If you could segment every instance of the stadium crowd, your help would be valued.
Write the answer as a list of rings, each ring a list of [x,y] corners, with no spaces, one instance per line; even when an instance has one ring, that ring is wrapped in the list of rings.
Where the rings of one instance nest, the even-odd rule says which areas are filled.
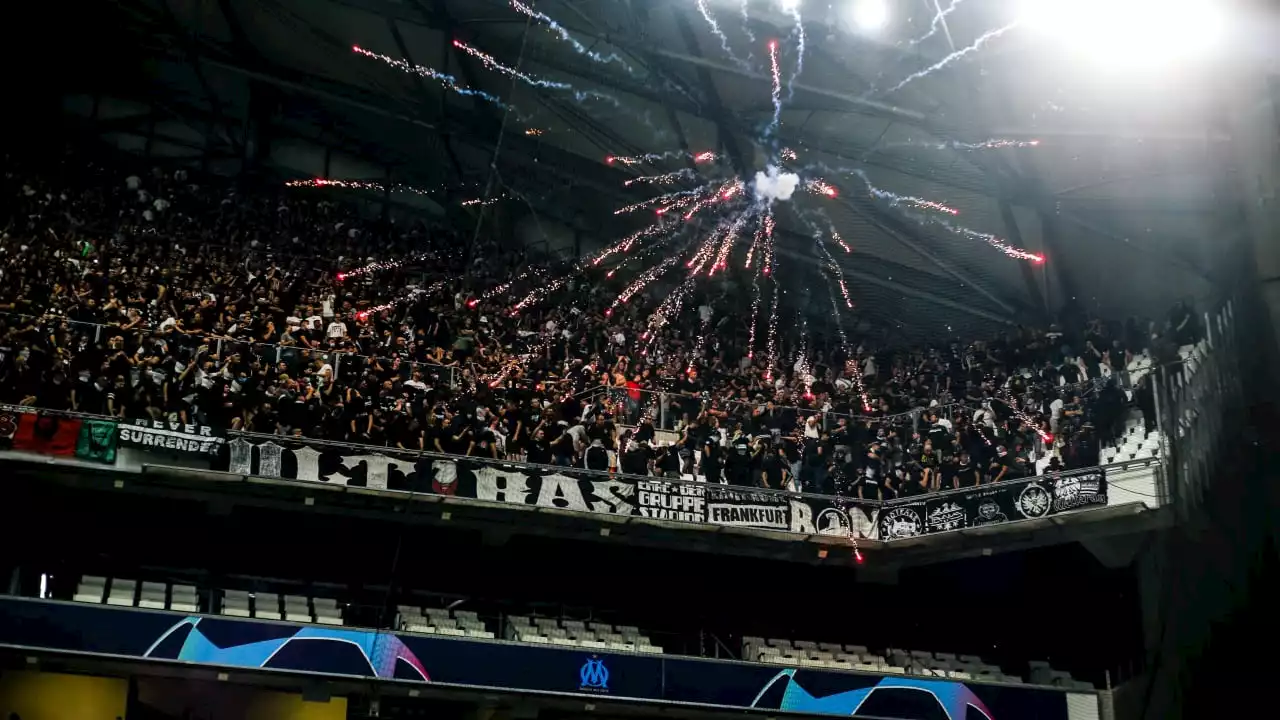
[[[1096,466],[1102,444],[1118,433],[1132,403],[1154,418],[1149,375],[1131,385],[1127,370],[1136,360],[1166,363],[1199,332],[1194,312],[1180,304],[1164,324],[1071,316],[1044,330],[1018,328],[986,341],[907,349],[862,338],[849,347],[833,337],[802,338],[783,330],[779,369],[747,348],[747,295],[728,290],[694,301],[699,322],[671,322],[643,340],[658,292],[606,312],[622,285],[611,278],[578,276],[549,301],[512,313],[514,302],[558,271],[532,262],[525,249],[442,227],[367,219],[311,190],[244,193],[225,181],[151,169],[132,171],[72,152],[37,164],[7,157],[0,192],[0,403],[127,418],[148,418],[246,431],[673,477],[693,474],[714,482],[880,498],[1034,475],[1036,459],[1051,455],[1050,469]],[[354,271],[375,262],[389,263],[369,272]]]

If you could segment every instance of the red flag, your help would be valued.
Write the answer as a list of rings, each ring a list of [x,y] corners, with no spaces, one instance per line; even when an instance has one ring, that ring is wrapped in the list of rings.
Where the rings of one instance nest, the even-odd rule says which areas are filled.
[[[13,449],[49,455],[61,455],[70,456],[75,455],[81,424],[81,420],[36,414],[21,415],[16,431],[13,436]]]

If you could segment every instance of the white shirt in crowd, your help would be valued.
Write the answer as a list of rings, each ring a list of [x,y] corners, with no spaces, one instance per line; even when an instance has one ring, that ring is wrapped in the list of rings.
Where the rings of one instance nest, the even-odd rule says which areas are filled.
[[[347,327],[342,321],[335,320],[327,326],[327,337],[332,338],[341,338],[347,336]]]
[[[705,323],[709,322],[713,314],[712,308],[708,305],[703,305],[698,308],[699,317],[702,322]]]

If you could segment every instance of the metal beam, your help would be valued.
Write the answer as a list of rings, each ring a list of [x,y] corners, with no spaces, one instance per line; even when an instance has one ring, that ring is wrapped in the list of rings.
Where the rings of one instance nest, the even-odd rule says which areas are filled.
[[[954,310],[987,320],[1005,325],[1013,325],[1012,319],[941,296],[925,290],[917,289],[853,267],[842,266],[841,270],[845,276],[913,298],[923,300]],[[789,248],[779,247],[776,253],[804,262],[816,264],[816,260],[810,256],[804,255]],[[895,264],[884,261],[888,265]]]
[[[972,276],[964,274],[950,263],[942,259],[927,249],[915,239],[916,233],[912,232],[902,221],[894,216],[884,212],[860,194],[842,192],[838,200],[856,214],[862,217],[882,232],[914,252],[957,282],[973,289],[1009,314],[1016,311],[1010,304],[993,293],[975,280]]]
[[[1034,306],[1041,321],[1047,321],[1049,317],[1048,304],[1044,293],[1030,264],[1026,262],[1018,262],[1029,295],[1034,302]],[[1026,246],[1020,231],[1016,216],[1010,203],[1003,199],[998,202],[1001,215],[1004,222],[1006,233],[1015,246],[1022,247]]]
[[[718,132],[718,141],[728,155],[738,175],[744,177],[749,175],[750,167],[725,119],[726,115],[718,90],[710,73],[705,67],[698,67],[696,71],[704,93],[708,101],[708,110]],[[702,57],[697,40],[684,11],[672,7],[672,14],[678,30],[687,49],[697,57]]]
[[[399,51],[406,61],[414,65],[418,65],[410,52],[395,20],[387,17],[386,24]],[[445,154],[454,173],[455,179],[460,182],[464,177],[461,165],[447,140],[444,143]],[[415,75],[412,82],[416,92],[423,106],[428,108],[432,104],[423,79],[419,76]],[[446,103],[442,103],[442,117],[444,113],[443,107]]]

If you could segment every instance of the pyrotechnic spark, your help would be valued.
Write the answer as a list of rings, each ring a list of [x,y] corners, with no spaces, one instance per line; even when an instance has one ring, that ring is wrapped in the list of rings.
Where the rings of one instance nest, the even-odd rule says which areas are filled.
[[[545,131],[541,129],[535,128],[529,128],[524,131],[525,136],[538,137],[544,135]]]
[[[487,199],[477,198],[466,200],[461,202],[461,206],[465,207],[478,206],[490,206],[505,198],[506,197],[501,195]]]
[[[736,55],[733,51],[726,35],[721,29],[707,6],[706,0],[697,0],[696,4],[700,13],[713,33],[720,42],[724,52],[733,62],[746,71],[752,71],[750,64]],[[746,14],[745,0],[743,11],[745,18]]]
[[[748,41],[752,46],[756,42],[756,38],[750,27],[749,4],[750,0],[741,0],[741,12],[742,30]]]
[[[567,30],[553,19],[545,14],[535,10],[519,0],[511,0],[511,6],[517,11],[546,24],[548,28],[557,34],[561,40],[571,45],[578,54],[583,55],[596,62],[604,64],[617,63],[630,72],[635,72],[623,59],[616,54],[603,55],[593,51],[571,36]]]
[[[614,215],[628,214],[637,210],[665,203],[669,201],[690,197],[699,191],[696,190],[692,191],[680,191],[659,196],[625,206],[614,211]],[[659,215],[665,211],[660,210]]]
[[[423,252],[399,258],[370,263],[365,266],[337,273],[336,279],[340,282],[349,279],[386,270],[398,268],[428,257],[430,253]]]
[[[562,277],[554,279],[545,285],[534,289],[512,308],[512,316],[518,315],[522,311],[531,305],[540,302],[554,292],[566,284],[571,276],[567,275]]]
[[[806,50],[806,35],[799,7],[799,2],[784,3],[784,10],[790,14],[794,22],[793,35],[797,36],[797,50],[796,63],[788,80],[788,103],[794,96],[794,89],[796,81],[802,73]]]
[[[727,269],[730,252],[744,226],[750,218],[750,213],[743,213],[738,215],[725,234],[718,252],[716,261],[708,273],[709,277],[719,270]]]
[[[509,106],[494,95],[459,85],[457,79],[452,76],[425,66],[416,65],[403,60],[370,51],[358,46],[353,46],[353,51],[364,56],[375,59],[403,72],[435,80],[439,82],[448,89],[465,96],[478,97],[505,109]]]
[[[785,161],[795,161],[797,158],[797,154],[793,149],[784,147],[780,152],[780,158]]]
[[[1048,442],[1052,442],[1052,436],[1040,429],[1040,425],[1030,416],[1017,406],[1017,402],[1013,397],[1006,394],[1001,400],[1011,411],[1013,415],[1023,422],[1026,426],[1038,435],[1042,441]]]
[[[908,41],[908,45],[918,45],[934,35],[942,28],[945,18],[955,10],[964,0],[951,0],[950,4],[935,15],[931,23],[929,31],[924,35],[919,38]]]
[[[627,253],[638,240],[660,234],[669,229],[671,225],[663,223],[661,219],[659,221],[640,230],[628,236],[599,252],[590,262],[590,266],[598,266],[603,260],[616,253]]]
[[[605,160],[606,164],[617,164],[627,166],[633,166],[654,163],[674,159],[691,159],[698,164],[715,161],[718,157],[716,153],[709,151],[705,151],[693,154],[682,151],[669,151],[662,153],[652,153],[636,156],[607,156]]]
[[[560,90],[572,93],[577,100],[595,99],[607,101],[615,105],[619,105],[617,99],[609,95],[593,91],[576,89],[570,83],[537,78],[505,65],[492,56],[459,40],[453,40],[453,46],[479,60],[486,69],[502,74],[525,83],[533,87],[554,90]]]
[[[354,189],[378,192],[384,192],[387,186],[379,182],[367,181],[314,178],[315,179],[286,181],[285,186],[294,188],[305,187],[314,188],[333,187],[347,189]],[[403,192],[426,196],[431,195],[432,191],[402,184],[397,184],[390,187],[391,192]]]
[[[1020,25],[1020,21],[1015,21],[985,33],[979,37],[970,45],[948,55],[936,63],[908,76],[894,86],[882,94],[888,95],[919,79],[927,76],[979,50],[989,42],[1002,36]]]
[[[933,219],[931,221],[957,234],[967,238],[982,241],[999,250],[1011,258],[1030,261],[1039,264],[1044,262],[1044,256],[1011,245],[999,237],[995,235],[974,230],[961,226],[955,225],[945,220]]]
[[[767,210],[764,221],[765,240],[764,249],[765,253],[762,270],[762,274],[767,276],[771,275],[773,269],[774,251],[774,235],[775,223],[772,210]]]
[[[542,274],[541,268],[532,268],[523,272],[507,281],[485,292],[481,297],[482,300],[487,300],[504,293],[516,283],[529,277]]]
[[[766,132],[766,136],[772,136],[780,124],[780,116],[782,108],[781,87],[781,79],[778,56],[778,44],[775,39],[768,44],[771,68],[773,115],[772,121]]]
[[[901,147],[913,147],[937,150],[959,150],[968,151],[994,149],[1005,149],[1039,147],[1040,143],[1038,139],[1026,140],[1021,140],[997,138],[972,143],[956,141],[950,141],[938,143],[908,142],[893,142],[885,144],[883,149],[889,149]]]
[[[847,253],[851,253],[852,249],[839,234],[839,233],[832,229],[831,234],[832,239],[839,244],[842,249]]]
[[[761,293],[757,276],[753,275],[752,278],[753,298],[752,303],[752,310],[749,333],[748,359],[753,359],[754,355],[759,309],[761,298]]]
[[[838,191],[834,186],[819,178],[814,178],[807,181],[805,185],[806,190],[813,194],[834,198],[838,196]]]
[[[358,321],[363,322],[373,315],[377,315],[383,311],[393,309],[400,305],[416,300],[421,295],[431,295],[444,287],[445,281],[439,281],[425,288],[412,288],[405,294],[386,303],[371,307],[366,310],[357,312],[355,316]]]
[[[875,198],[885,201],[892,207],[906,206],[914,208],[939,212],[955,216],[959,214],[958,210],[942,203],[913,196],[900,195],[880,188],[871,183],[867,175],[860,169],[852,170],[865,184],[869,193]]]
[[[778,364],[777,347],[777,317],[779,294],[780,295],[776,279],[773,284],[773,293],[767,338],[768,365],[766,371],[765,380],[772,380],[772,374]]]
[[[691,179],[695,177],[694,171],[689,168],[679,170],[661,175],[644,176],[631,179],[624,182],[624,186],[630,187],[635,184],[666,185],[671,184],[680,180]]]

